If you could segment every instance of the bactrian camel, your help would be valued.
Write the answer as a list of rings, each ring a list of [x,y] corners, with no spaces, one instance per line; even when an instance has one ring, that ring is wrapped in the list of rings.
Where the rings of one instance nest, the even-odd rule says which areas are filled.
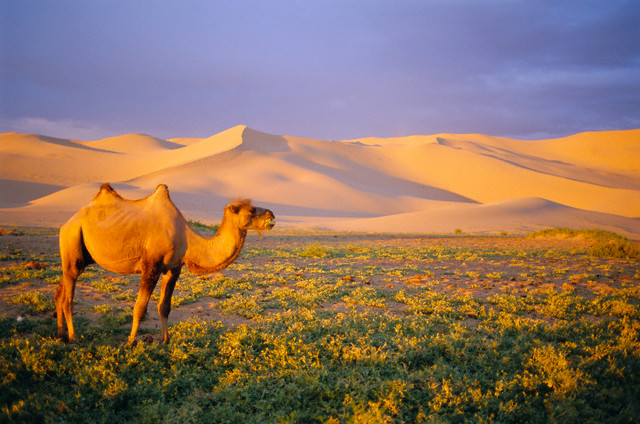
[[[215,236],[207,238],[197,235],[190,227],[170,198],[167,185],[160,185],[148,197],[138,200],[123,199],[108,183],[102,186],[92,202],[74,215],[60,229],[60,251],[63,275],[55,294],[58,331],[58,336],[72,341],[76,338],[72,317],[73,298],[77,279],[87,265],[95,263],[110,271],[122,274],[141,274],[141,282],[134,308],[132,329],[128,340],[129,344],[134,343],[141,318],[145,314],[150,297],[160,276],[163,275],[158,310],[161,322],[161,335],[164,342],[169,340],[167,325],[173,291],[183,265],[190,271],[197,274],[213,273],[224,269],[238,257],[249,229],[268,230],[275,225],[275,217],[270,210],[252,206],[249,200],[234,201],[225,207],[223,219]],[[68,332],[65,337],[65,320]]]

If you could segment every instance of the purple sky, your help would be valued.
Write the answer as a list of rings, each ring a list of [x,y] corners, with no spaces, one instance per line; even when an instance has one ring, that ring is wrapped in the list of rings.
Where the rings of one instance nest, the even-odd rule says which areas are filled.
[[[205,137],[241,123],[265,132],[330,140],[374,136],[472,132],[526,139],[562,136],[589,130],[640,128],[640,3],[636,0],[535,0],[358,0],[236,1],[150,0],[68,1],[0,0],[0,131],[20,131],[87,140],[135,132],[161,137]]]

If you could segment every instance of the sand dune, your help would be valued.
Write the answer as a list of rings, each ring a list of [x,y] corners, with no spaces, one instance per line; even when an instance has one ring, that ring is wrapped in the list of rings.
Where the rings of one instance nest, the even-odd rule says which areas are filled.
[[[268,134],[239,125],[205,138],[180,138],[165,140],[142,134],[130,134],[93,141],[64,140],[38,135],[11,133],[0,134],[0,224],[11,225],[59,225],[93,198],[100,184],[109,181],[127,198],[143,198],[160,183],[168,184],[173,199],[188,217],[214,222],[220,219],[223,207],[230,198],[247,197],[276,211],[282,225],[361,231],[420,232],[452,232],[456,227],[465,232],[500,232],[519,233],[552,226],[595,227],[617,231],[634,238],[640,238],[640,130],[585,133],[559,139],[527,141],[472,134],[445,134],[391,138],[366,138],[334,142]]]
[[[95,141],[81,142],[85,146],[107,151],[126,154],[150,154],[159,151],[176,149],[182,147],[182,145],[168,141],[163,140],[143,134],[126,134],[128,135],[117,136]]]
[[[443,234],[457,232],[478,234],[527,233],[543,229],[555,227],[584,228],[597,228],[617,232],[628,237],[637,238],[640,220],[600,213],[575,209],[539,198],[523,198],[481,205],[466,205],[462,207],[440,209],[371,218],[349,219],[328,219],[311,221],[303,220],[297,224],[304,227],[345,231],[407,232]],[[407,231],[410,227],[414,231]]]
[[[128,154],[101,148],[113,144],[124,146],[128,142],[134,144],[141,139],[136,136],[131,137],[123,136],[113,143],[63,141],[43,136],[6,133],[0,135],[0,155],[3,165],[0,171],[0,178],[9,180],[68,186],[90,182],[112,180],[119,181],[133,178],[141,172],[149,172],[158,166],[153,160],[143,158],[148,155],[138,154]],[[157,155],[158,151],[154,149],[150,154]]]
[[[10,208],[24,206],[30,202],[58,191],[65,187],[54,185],[44,184],[22,181],[0,180],[0,208]]]
[[[631,217],[637,216],[640,209],[640,200],[637,189],[623,188],[632,185],[632,179],[616,186],[616,179],[607,180],[607,185],[598,184],[594,179],[593,169],[573,167],[571,179],[563,172],[566,167],[562,164],[555,165],[552,171],[550,162],[546,162],[538,169],[532,167],[531,158],[517,162],[487,155],[436,144],[389,149],[386,167],[387,172],[400,178],[439,187],[483,203],[494,202],[511,198],[534,197],[541,197],[576,208],[591,210]],[[579,174],[585,174],[584,178],[578,180]]]

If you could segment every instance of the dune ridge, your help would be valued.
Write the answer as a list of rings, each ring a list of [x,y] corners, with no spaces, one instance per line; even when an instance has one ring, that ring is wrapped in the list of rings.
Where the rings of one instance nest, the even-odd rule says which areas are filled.
[[[115,153],[132,154],[148,154],[153,151],[172,150],[182,147],[182,145],[143,134],[128,134],[124,135],[93,141],[80,142],[81,145]]]
[[[57,226],[90,201],[103,182],[109,182],[127,198],[143,198],[159,184],[168,184],[173,199],[188,217],[213,222],[220,219],[224,205],[230,198],[247,197],[276,211],[281,226],[360,231],[449,233],[456,229],[478,233],[519,233],[555,226],[586,228],[596,226],[640,239],[640,130],[590,132],[557,139],[526,141],[475,134],[443,134],[327,141],[269,134],[239,124],[209,137],[162,139],[143,134],[129,134],[92,141],[69,140],[30,134],[0,133],[0,223],[4,225],[36,225]]]

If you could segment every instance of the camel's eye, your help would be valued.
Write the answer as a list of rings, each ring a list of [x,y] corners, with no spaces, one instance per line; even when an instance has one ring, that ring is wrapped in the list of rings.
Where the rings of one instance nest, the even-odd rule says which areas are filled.
[[[256,208],[255,207],[251,207],[249,210],[249,212],[253,215],[255,214],[256,210]]]

